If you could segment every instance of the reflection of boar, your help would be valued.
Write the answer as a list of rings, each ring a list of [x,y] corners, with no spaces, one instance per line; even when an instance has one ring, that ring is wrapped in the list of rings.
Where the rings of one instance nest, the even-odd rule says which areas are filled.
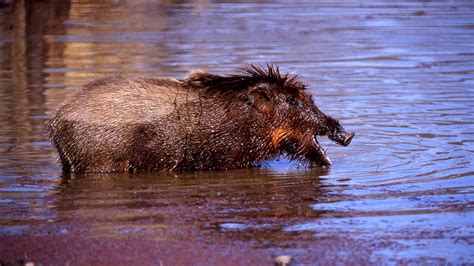
[[[95,172],[188,169],[220,169],[249,167],[259,162],[273,158],[283,151],[290,159],[300,160],[313,164],[327,164],[331,163],[316,139],[317,135],[325,135],[340,144],[347,147],[355,133],[346,134],[338,122],[318,110],[305,90],[305,86],[293,76],[281,75],[278,69],[270,66],[264,69],[251,66],[238,75],[222,76],[196,71],[183,80],[163,78],[136,78],[112,77],[98,80],[86,86],[84,90],[69,103],[62,107],[47,125],[52,141],[58,150],[64,170]]]

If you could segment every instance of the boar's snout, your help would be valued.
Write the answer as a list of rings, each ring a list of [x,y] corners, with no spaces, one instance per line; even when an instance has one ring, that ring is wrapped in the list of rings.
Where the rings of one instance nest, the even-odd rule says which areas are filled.
[[[329,139],[343,146],[348,146],[351,142],[356,133],[352,132],[347,133],[344,129],[339,123],[338,121],[330,117],[328,117],[328,125],[329,129],[327,135]]]
[[[343,131],[336,132],[328,135],[329,139],[330,139],[343,146],[348,146],[352,140],[356,133],[352,132],[347,133],[342,130]]]
[[[341,145],[346,146],[348,146],[355,135],[355,133],[353,132],[349,132],[346,136],[341,144]]]

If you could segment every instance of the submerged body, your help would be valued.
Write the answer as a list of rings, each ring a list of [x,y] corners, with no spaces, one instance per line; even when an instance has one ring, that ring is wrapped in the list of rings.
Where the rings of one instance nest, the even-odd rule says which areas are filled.
[[[199,71],[192,73],[184,80],[164,78],[135,78],[113,77],[102,79],[89,84],[70,102],[62,107],[47,125],[53,143],[58,150],[64,171],[97,172],[188,169],[217,169],[244,168],[272,158],[283,152],[293,159],[303,160],[313,164],[329,164],[330,160],[317,142],[316,135],[327,135],[340,144],[348,145],[354,133],[346,134],[338,122],[319,111],[305,91],[305,86],[294,77],[280,74],[277,68],[262,69],[252,66],[241,75],[219,76]]]

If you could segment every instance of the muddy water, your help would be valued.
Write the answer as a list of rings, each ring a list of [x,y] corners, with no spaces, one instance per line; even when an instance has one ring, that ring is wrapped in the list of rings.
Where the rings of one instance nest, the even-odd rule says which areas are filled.
[[[333,1],[288,3],[284,1],[232,2],[200,1],[196,3],[181,1],[146,2],[140,1],[3,1],[0,7],[0,259],[4,261],[23,260],[46,264],[202,264],[269,265],[276,255],[290,254],[296,264],[366,263],[436,263],[472,263],[474,259],[474,53],[474,4],[469,1],[428,2],[424,1],[343,2]],[[223,75],[248,63],[274,62],[285,71],[299,74],[311,88],[317,104],[323,111],[341,120],[345,128],[358,132],[350,147],[345,148],[324,142],[334,164],[329,168],[306,169],[284,160],[269,162],[266,168],[224,171],[133,174],[91,174],[86,176],[66,175],[61,172],[55,152],[47,139],[43,126],[48,117],[83,84],[95,78],[116,73],[148,74],[182,78],[190,69],[201,68]]]

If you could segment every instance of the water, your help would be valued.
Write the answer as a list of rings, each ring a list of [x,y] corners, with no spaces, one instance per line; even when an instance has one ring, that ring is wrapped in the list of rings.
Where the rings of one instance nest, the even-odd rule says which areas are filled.
[[[0,258],[5,261],[23,260],[46,264],[161,264],[236,264],[245,265],[270,264],[275,256],[289,254],[296,264],[370,263],[375,264],[409,263],[418,264],[472,263],[474,259],[474,113],[474,4],[469,1],[379,1],[330,1],[289,3],[285,1],[202,1],[195,3],[184,1],[164,1],[160,3],[141,1],[58,1],[45,2],[3,1],[0,7]],[[89,80],[116,73],[148,74],[181,78],[190,70],[200,68],[222,75],[250,63],[272,62],[288,72],[299,74],[310,87],[319,108],[338,119],[348,129],[358,134],[347,149],[324,142],[334,164],[329,168],[306,169],[285,161],[270,162],[267,168],[224,171],[133,174],[67,175],[61,172],[57,157],[44,132],[44,123],[64,101],[70,98]]]

